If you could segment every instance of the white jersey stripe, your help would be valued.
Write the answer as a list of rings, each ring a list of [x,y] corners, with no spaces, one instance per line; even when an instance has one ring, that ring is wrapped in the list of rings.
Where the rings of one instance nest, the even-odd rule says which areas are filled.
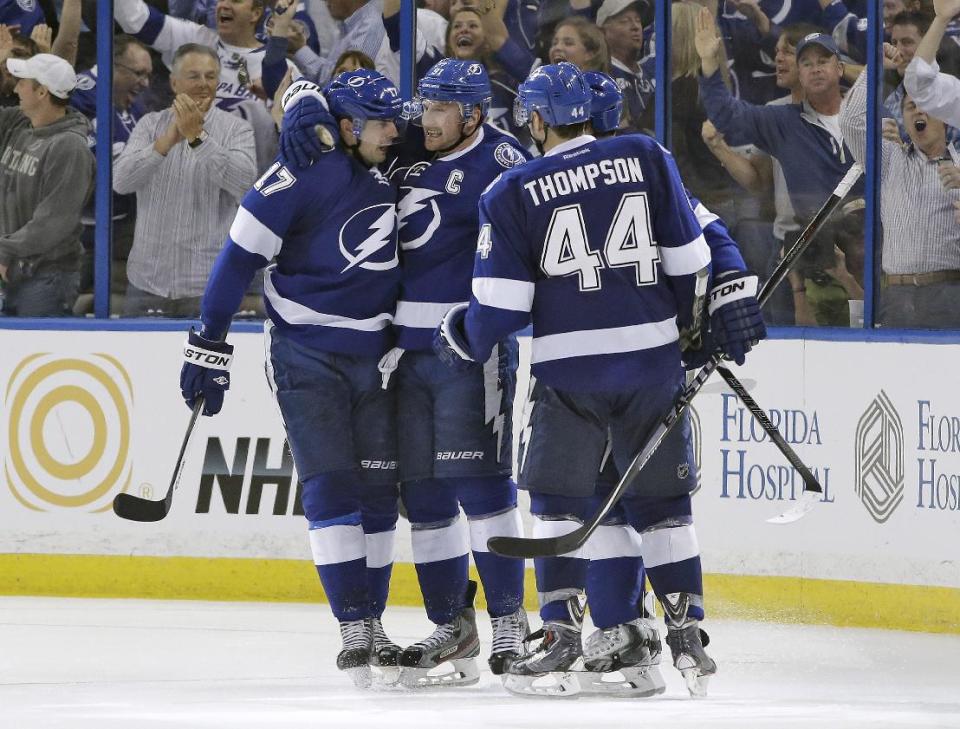
[[[278,254],[282,246],[282,238],[278,236],[252,214],[241,206],[238,210],[229,232],[230,238],[238,245],[249,252],[260,255],[270,262]]]
[[[502,536],[523,537],[523,526],[518,509],[513,508],[508,511],[491,517],[474,519],[468,521],[471,545],[471,551],[476,552],[489,552],[488,542],[491,537]]]
[[[662,264],[665,273],[669,276],[680,276],[694,274],[708,265],[711,260],[710,249],[702,234],[689,243],[675,247],[659,246]]]
[[[694,212],[702,229],[705,228],[712,223],[719,220],[719,216],[714,214],[701,203],[698,203],[694,210]]]
[[[574,357],[623,353],[651,349],[675,342],[680,338],[675,317],[661,321],[636,325],[594,330],[583,330],[554,334],[540,337],[534,336],[532,344],[532,364]]]
[[[311,549],[315,565],[321,565],[338,564],[363,559],[366,553],[366,544],[362,526],[358,525],[336,525],[319,528],[310,528],[309,535]]]
[[[447,303],[425,302],[420,302],[400,300],[397,304],[393,321],[395,325],[416,328],[426,328],[433,329],[438,326],[446,313],[453,307],[468,302],[451,302]]]
[[[696,533],[692,525],[681,526],[647,531],[642,534],[642,540],[641,551],[645,567],[650,568],[679,562],[699,556],[699,548]]]
[[[641,546],[641,536],[632,527],[624,525],[612,525],[606,526],[600,525],[585,546],[587,554],[590,560],[599,560],[626,557],[642,557]]]
[[[366,552],[366,560],[368,568],[380,568],[392,564],[394,560],[394,550],[396,530],[392,529],[388,531],[365,534]]]
[[[412,529],[411,539],[414,562],[420,564],[446,560],[466,555],[469,551],[467,530],[458,516],[454,522],[439,528]]]
[[[483,305],[512,311],[531,312],[534,295],[535,285],[531,282],[502,278],[480,277],[474,279],[472,285],[473,294],[479,303]]]
[[[278,293],[272,282],[271,276],[274,267],[269,267],[264,278],[264,292],[267,300],[279,316],[290,325],[312,325],[351,329],[361,331],[378,331],[390,325],[392,318],[391,314],[385,313],[366,319],[353,319],[342,315],[330,314],[319,312],[292,300],[284,298]]]

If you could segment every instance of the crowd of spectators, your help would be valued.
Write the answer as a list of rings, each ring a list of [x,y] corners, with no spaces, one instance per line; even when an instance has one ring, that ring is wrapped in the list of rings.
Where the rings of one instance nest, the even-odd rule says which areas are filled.
[[[202,288],[243,193],[268,166],[277,152],[278,98],[295,76],[324,84],[341,70],[367,66],[400,81],[400,0],[115,0],[113,75],[113,313],[126,316],[196,316]],[[689,190],[729,224],[750,267],[765,278],[851,165],[866,157],[867,0],[679,0],[671,3],[671,147]],[[960,319],[948,298],[960,284],[960,153],[957,147],[960,102],[943,96],[951,78],[960,86],[960,0],[882,0],[884,44],[880,172],[882,236],[876,246],[876,271],[865,271],[863,180],[768,303],[767,321],[781,325],[858,326],[866,278],[877,282],[878,326],[955,329]],[[92,309],[94,239],[93,163],[96,135],[95,3],[88,0],[0,0],[0,275],[6,316],[85,314]],[[654,133],[654,0],[419,0],[415,66],[420,74],[444,55],[484,62],[490,73],[494,95],[487,121],[515,135],[536,154],[526,129],[514,125],[512,108],[517,86],[536,64],[563,61],[611,75],[624,92],[623,131]],[[49,174],[59,155],[72,155],[69,175]],[[26,150],[41,137],[52,152],[34,160]],[[75,81],[66,88],[64,66]]]

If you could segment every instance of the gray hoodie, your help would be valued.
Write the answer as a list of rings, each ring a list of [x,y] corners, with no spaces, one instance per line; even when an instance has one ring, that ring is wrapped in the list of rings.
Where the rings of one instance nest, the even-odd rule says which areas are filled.
[[[76,266],[80,249],[81,211],[93,188],[94,160],[87,143],[88,120],[70,107],[63,119],[35,130],[29,120],[18,108],[0,109],[0,265],[9,266],[18,259],[28,259],[33,263],[54,262],[67,268]]]

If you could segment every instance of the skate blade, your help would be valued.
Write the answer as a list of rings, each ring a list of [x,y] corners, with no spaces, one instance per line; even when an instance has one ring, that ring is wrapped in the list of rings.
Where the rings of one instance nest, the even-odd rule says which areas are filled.
[[[512,694],[525,697],[575,698],[580,692],[580,683],[572,672],[552,672],[538,675],[522,675],[507,673],[502,676],[504,688]]]
[[[403,667],[400,672],[399,683],[406,688],[415,689],[424,689],[469,686],[475,684],[479,681],[479,671],[474,658],[464,658],[442,663],[435,667],[430,669],[411,667]]]
[[[576,674],[582,693],[586,694],[628,698],[648,698],[664,693],[666,686],[659,668],[655,666],[621,668],[617,671],[605,672],[582,672]]]
[[[401,675],[401,670],[399,666],[378,666],[372,672],[372,688],[376,690],[390,690],[400,688],[399,684]]]
[[[691,668],[680,671],[683,677],[691,697],[696,698],[703,698],[707,696],[707,692],[710,675],[703,675],[697,668]]]
[[[373,683],[373,674],[369,665],[364,665],[352,668],[342,669],[348,676],[356,687],[362,689],[370,689]]]

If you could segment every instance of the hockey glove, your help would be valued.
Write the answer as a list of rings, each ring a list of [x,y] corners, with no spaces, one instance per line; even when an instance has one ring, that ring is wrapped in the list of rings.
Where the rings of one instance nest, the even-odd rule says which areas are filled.
[[[705,323],[700,332],[700,345],[698,348],[686,347],[681,346],[681,356],[684,368],[687,370],[693,370],[703,368],[717,349],[712,336]]]
[[[318,86],[302,79],[292,85],[283,96],[283,107],[285,111],[281,125],[280,144],[280,157],[284,163],[295,167],[306,168],[318,160],[322,154],[334,148],[338,139],[337,124],[330,112]]]
[[[464,371],[470,368],[475,362],[469,353],[464,328],[465,318],[469,304],[463,303],[452,307],[446,314],[434,333],[433,348],[438,357],[449,367],[457,371]]]
[[[758,280],[756,276],[747,272],[731,271],[719,275],[715,280],[709,295],[708,309],[712,342],[709,349],[703,348],[709,352],[720,349],[727,358],[741,366],[745,361],[746,353],[750,351],[755,344],[766,337],[766,329],[757,298]]]
[[[217,414],[221,410],[225,391],[229,389],[229,369],[232,362],[233,346],[222,342],[208,340],[202,337],[191,328],[184,346],[184,363],[181,370],[180,385],[182,395],[188,407],[193,408],[197,399],[201,394],[204,398],[203,415],[209,416]]]

